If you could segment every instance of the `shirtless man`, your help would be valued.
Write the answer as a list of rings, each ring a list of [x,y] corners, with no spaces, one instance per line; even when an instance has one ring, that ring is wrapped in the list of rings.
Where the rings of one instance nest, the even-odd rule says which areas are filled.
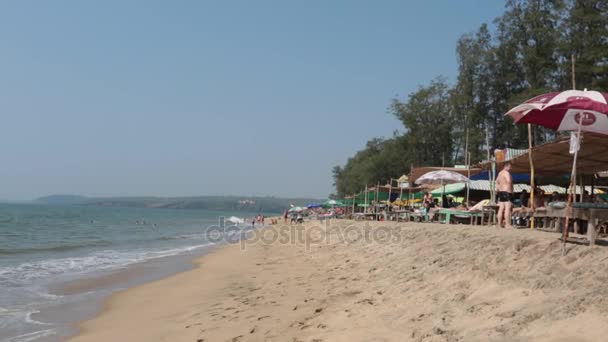
[[[511,162],[506,162],[503,167],[502,171],[500,171],[496,179],[497,193],[498,205],[499,205],[497,217],[499,226],[501,227],[512,228],[511,222],[511,218],[513,203],[512,205],[513,189],[513,183],[511,173],[510,175],[511,166]],[[506,224],[503,227],[503,217]]]

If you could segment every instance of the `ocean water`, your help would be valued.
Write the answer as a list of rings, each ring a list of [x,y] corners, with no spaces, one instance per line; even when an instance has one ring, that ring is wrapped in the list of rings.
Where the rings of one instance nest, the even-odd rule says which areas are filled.
[[[102,298],[117,290],[174,273],[189,268],[188,259],[201,254],[218,244],[236,241],[250,230],[250,226],[236,227],[229,223],[223,224],[219,217],[252,217],[255,213],[237,213],[196,210],[184,210],[104,207],[0,204],[0,342],[59,341],[73,331],[75,321],[93,315]]]

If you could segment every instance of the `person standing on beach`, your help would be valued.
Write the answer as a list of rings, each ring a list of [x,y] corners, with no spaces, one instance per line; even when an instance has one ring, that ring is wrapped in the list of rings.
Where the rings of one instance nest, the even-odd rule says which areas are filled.
[[[512,228],[511,222],[513,189],[513,180],[510,172],[511,168],[511,162],[506,162],[503,167],[502,171],[500,171],[496,179],[497,193],[498,205],[499,205],[497,217],[499,226],[501,227]],[[503,219],[504,218],[505,224],[503,227]]]

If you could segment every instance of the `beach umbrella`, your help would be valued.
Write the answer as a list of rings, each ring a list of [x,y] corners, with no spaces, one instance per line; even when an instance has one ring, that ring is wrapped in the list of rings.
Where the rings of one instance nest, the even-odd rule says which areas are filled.
[[[328,207],[333,207],[337,206],[341,207],[345,205],[340,201],[338,200],[328,200],[323,203],[323,206]]]
[[[557,131],[575,131],[580,130],[584,132],[592,132],[602,134],[608,134],[608,94],[595,91],[579,90],[567,90],[569,91],[547,93],[533,98],[515,107],[507,112],[506,115],[511,116],[516,123],[526,123],[538,125]]]
[[[316,203],[311,203],[307,205],[308,210],[309,209],[313,209],[320,208],[322,207],[322,204]]]
[[[571,146],[574,146],[574,155],[572,167],[570,190],[576,185],[576,165],[578,154],[578,146],[580,146],[581,132],[590,132],[608,135],[608,94],[586,90],[571,90],[560,92],[553,92],[535,97],[512,109],[505,114],[514,119],[515,123],[525,123],[537,125],[558,131],[576,131],[576,134],[571,133]],[[568,227],[570,215],[572,198],[572,190],[568,196],[568,203],[566,211],[566,224],[563,237],[564,244],[568,237]],[[531,131],[529,126],[530,161],[532,169],[531,182],[532,187],[534,177],[531,153]],[[533,191],[530,198],[533,202]]]
[[[425,184],[426,185],[441,184],[441,185],[454,183],[467,182],[468,178],[458,173],[452,171],[442,170],[432,171],[424,174],[415,181],[416,184],[421,185]]]
[[[397,183],[399,188],[399,199],[401,199],[403,195],[403,188],[408,188],[409,186],[409,177],[406,175],[402,175],[401,177],[397,179]],[[402,204],[397,204],[400,205],[404,205]]]
[[[288,212],[299,212],[305,210],[306,208],[301,207],[297,206],[295,207],[293,207],[288,210]]]
[[[439,184],[443,185],[442,198],[443,202],[443,194],[445,191],[445,185],[455,183],[468,182],[468,178],[458,173],[452,171],[442,170],[437,171],[433,171],[426,173],[417,179],[416,179],[415,183],[421,185],[425,184],[428,185]]]
[[[402,183],[404,183],[408,182],[409,178],[408,179],[407,175],[402,175],[401,177],[397,179],[397,182],[401,184]]]

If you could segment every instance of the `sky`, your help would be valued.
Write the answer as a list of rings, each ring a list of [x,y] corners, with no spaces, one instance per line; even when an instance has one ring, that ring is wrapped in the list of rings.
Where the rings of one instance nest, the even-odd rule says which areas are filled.
[[[360,1],[356,0],[157,1],[153,0],[47,1],[0,1],[0,199],[26,200],[49,194],[76,194],[92,196],[187,196],[206,195],[279,196],[324,198],[333,191],[331,167],[343,164],[372,137],[388,137],[404,126],[386,110],[394,97],[402,98],[441,74],[453,83],[457,72],[455,48],[459,35],[476,30],[484,22],[490,23],[505,10],[503,0]]]

